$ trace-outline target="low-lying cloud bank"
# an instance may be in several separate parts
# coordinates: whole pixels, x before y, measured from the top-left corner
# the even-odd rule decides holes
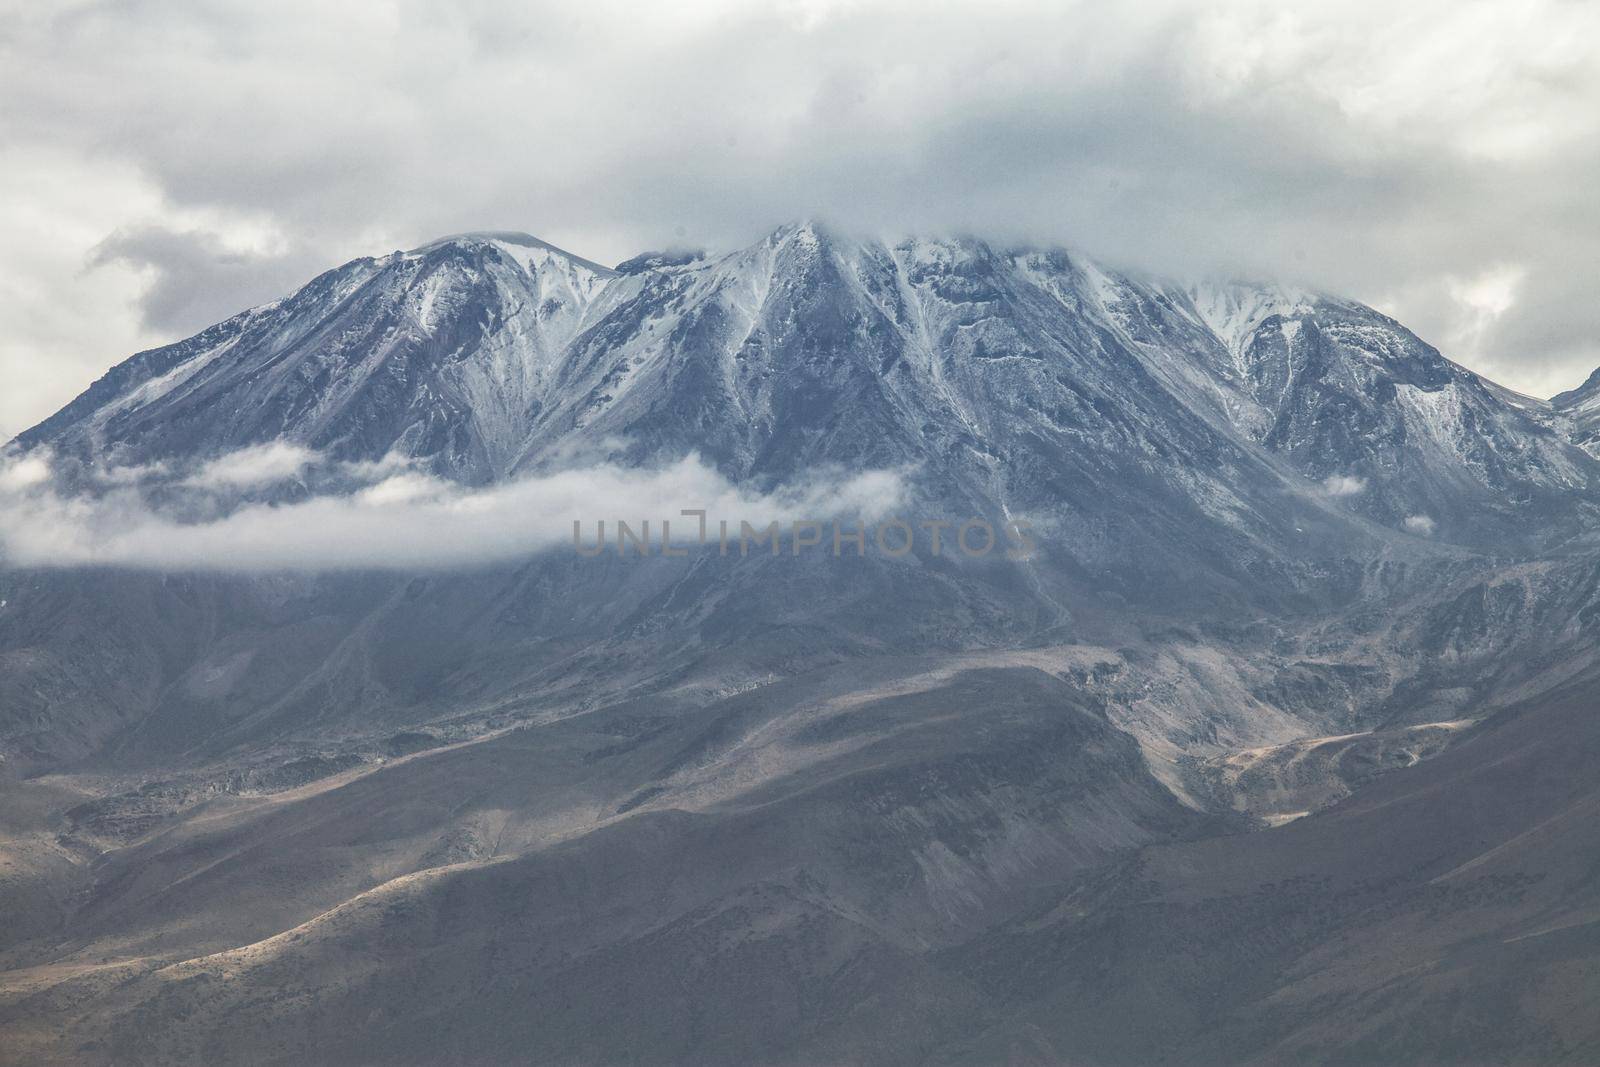
[[[138,472],[105,479],[114,488],[99,493],[66,493],[52,479],[49,458],[35,455],[0,457],[0,566],[29,568],[112,567],[162,571],[226,572],[449,569],[513,562],[573,541],[576,520],[592,543],[597,522],[649,522],[659,544],[661,519],[672,520],[674,544],[693,542],[700,520],[680,515],[684,509],[704,509],[710,522],[786,523],[844,517],[873,521],[890,513],[905,500],[905,483],[897,472],[881,471],[824,479],[767,494],[744,492],[694,456],[651,471],[598,465],[481,488],[466,488],[389,462],[363,466],[374,481],[355,492],[331,493],[287,503],[242,503],[202,520],[185,519],[171,502],[153,503]],[[213,493],[295,476],[318,458],[287,446],[269,451],[257,448],[215,460],[198,475],[163,483],[191,493]]]

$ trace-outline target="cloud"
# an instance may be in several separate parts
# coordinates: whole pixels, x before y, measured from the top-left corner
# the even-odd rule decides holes
[[[1418,514],[1405,517],[1403,527],[1409,532],[1425,537],[1433,534],[1437,525],[1434,519],[1426,515]]]
[[[299,287],[329,265],[303,250],[288,252],[271,246],[266,250],[230,244],[224,236],[205,230],[180,230],[150,224],[118,229],[91,250],[87,269],[94,270],[113,264],[127,265],[148,277],[137,303],[142,324],[150,332],[168,336],[190,335],[243,309],[273,300]]]
[[[134,486],[163,479],[170,474],[170,466],[164,462],[155,462],[147,464],[116,466],[92,470],[92,476],[98,484],[114,486]]]
[[[0,494],[16,494],[44,484],[51,478],[51,470],[48,458],[45,454],[30,454],[21,456],[10,456],[0,455]]]
[[[1334,497],[1340,497],[1358,494],[1366,490],[1367,484],[1365,479],[1357,476],[1345,475],[1333,475],[1324,480],[1323,485],[1325,492]]]
[[[841,518],[875,521],[903,503],[905,488],[899,473],[880,471],[824,478],[767,495],[742,492],[695,456],[656,470],[631,470],[606,465],[573,470],[481,489],[469,489],[413,472],[394,474],[359,492],[323,495],[285,504],[248,504],[206,521],[184,521],[146,501],[136,489],[121,489],[99,496],[66,496],[50,487],[48,463],[40,456],[0,459],[0,564],[15,567],[114,567],[149,570],[231,572],[451,569],[520,560],[574,541],[574,521],[581,523],[586,545],[592,545],[601,520],[612,538],[619,519],[638,532],[647,521],[658,551],[663,519],[672,523],[675,543],[698,532],[698,518],[682,516],[683,509],[705,509],[712,529],[725,518],[736,531],[743,520],[763,529],[767,523]]]
[[[267,486],[293,479],[319,458],[315,451],[285,441],[273,441],[230,453],[208,462],[181,483],[187,487],[217,489],[249,489]]]
[[[797,216],[821,213],[848,227],[978,234],[1077,245],[1112,261],[1172,274],[1218,270],[1306,282],[1382,305],[1455,357],[1519,387],[1543,392],[1581,380],[1600,360],[1593,293],[1600,284],[1600,207],[1586,187],[1600,160],[1600,7],[1554,0],[1515,4],[1435,0],[1282,5],[1250,0],[919,5],[897,0],[676,5],[368,2],[331,5],[289,0],[284,5],[15,4],[0,42],[0,134],[9,158],[0,207],[0,292],[25,311],[0,350],[0,377],[26,380],[0,403],[0,422],[25,426],[128,352],[280,293],[319,268],[467,229],[521,229],[606,262],[685,241],[727,248]],[[1493,316],[1460,295],[1508,263],[1522,275]]]

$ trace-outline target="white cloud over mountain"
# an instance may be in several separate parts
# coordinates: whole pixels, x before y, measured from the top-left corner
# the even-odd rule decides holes
[[[705,510],[714,541],[718,521],[728,521],[736,539],[741,521],[760,527],[774,521],[877,520],[903,502],[904,485],[896,472],[880,471],[824,477],[768,495],[740,491],[695,456],[653,471],[593,465],[473,490],[412,471],[381,473],[376,483],[354,492],[327,492],[288,502],[239,502],[236,497],[151,504],[138,477],[110,493],[71,493],[56,488],[46,455],[0,456],[0,565],[26,567],[99,566],[175,572],[226,572],[453,569],[514,561],[561,546],[572,552],[575,520],[590,548],[602,520],[613,549],[619,519],[637,535],[648,521],[653,552],[660,552],[663,518],[673,524],[673,544],[685,544],[698,536],[699,518],[681,515],[684,509]],[[162,472],[149,478],[170,488],[198,492],[265,486],[268,474],[290,470],[287,462],[250,448],[206,464],[207,478],[171,480]],[[315,453],[294,456],[296,473],[318,462]]]

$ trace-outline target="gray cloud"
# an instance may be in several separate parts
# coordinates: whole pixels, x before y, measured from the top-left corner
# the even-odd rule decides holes
[[[328,265],[307,252],[277,254],[231,249],[215,234],[204,231],[183,232],[153,224],[115,231],[92,250],[88,265],[91,270],[119,262],[152,275],[137,302],[141,321],[148,330],[164,336],[185,336],[248,307],[267,302],[295,289]]]
[[[1,137],[10,152],[84,191],[50,208],[64,217],[87,199],[104,228],[75,227],[73,285],[137,312],[90,338],[73,333],[59,370],[32,366],[21,373],[67,375],[278,293],[327,265],[465,229],[520,228],[607,262],[684,240],[729,246],[802,214],[893,232],[971,230],[998,238],[1075,244],[1116,263],[1168,273],[1228,272],[1299,280],[1380,304],[1460,360],[1521,388],[1546,393],[1580,380],[1600,359],[1592,292],[1600,279],[1600,211],[1585,187],[1600,157],[1600,10],[1573,2],[1272,4],[1247,0],[1199,3],[914,5],[891,2],[661,5],[395,3],[172,6],[86,2],[52,10],[18,6],[0,43]],[[1466,299],[1508,270],[1518,277],[1510,302],[1492,313]],[[45,317],[32,347],[64,344],[67,326]],[[0,419],[20,423],[46,414],[33,399]],[[31,269],[30,254],[7,250],[0,271]],[[92,358],[75,354],[93,339],[108,346]]]

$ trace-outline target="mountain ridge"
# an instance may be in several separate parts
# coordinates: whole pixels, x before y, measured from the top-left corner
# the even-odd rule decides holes
[[[444,477],[479,484],[550,467],[575,451],[639,464],[699,452],[732,477],[773,485],[814,464],[882,466],[927,459],[929,430],[947,487],[995,502],[1006,493],[983,464],[1019,462],[1013,424],[1041,440],[1021,447],[1037,456],[1079,446],[1148,456],[1145,466],[1188,452],[1231,452],[1229,463],[1287,462],[1297,476],[1327,489],[1339,507],[1406,533],[1411,525],[1470,543],[1528,535],[1527,507],[1568,537],[1593,515],[1568,492],[1592,485],[1600,467],[1565,434],[1552,405],[1527,401],[1450,362],[1388,317],[1349,301],[1283,287],[1181,286],[1112,273],[1069,251],[996,250],[977,238],[887,243],[843,237],[811,221],[783,227],[752,246],[712,258],[680,258],[622,275],[523,234],[483,233],[441,238],[411,251],[336,267],[294,294],[122,363],[63,410],[15,439],[83,462],[143,464],[286,439],[349,460],[376,461],[397,453]],[[1218,484],[1202,507],[1252,508]],[[814,425],[817,404],[834,413],[835,431]],[[1191,484],[1215,480],[1205,463],[1183,474]]]

